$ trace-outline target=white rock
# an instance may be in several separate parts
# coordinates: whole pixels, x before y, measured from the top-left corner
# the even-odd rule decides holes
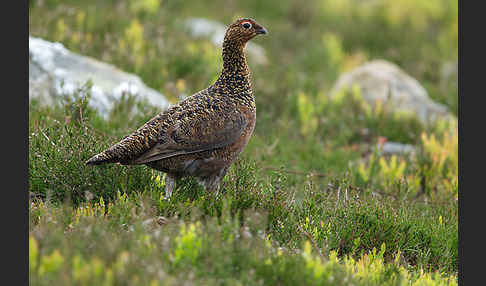
[[[184,26],[187,27],[192,36],[197,37],[208,37],[215,46],[222,47],[222,45],[227,27],[223,24],[219,22],[206,19],[202,18],[189,18],[184,22]],[[248,59],[256,64],[266,64],[268,61],[264,48],[259,45],[252,42],[248,42],[246,46],[246,50],[249,54]]]
[[[331,96],[335,96],[338,91],[345,87],[351,88],[355,84],[360,86],[363,99],[373,106],[380,100],[391,110],[415,113],[425,125],[439,118],[456,119],[448,110],[446,106],[433,101],[428,97],[427,92],[418,81],[407,74],[394,64],[383,60],[374,60],[340,76],[331,91]]]
[[[68,50],[61,43],[54,43],[38,38],[29,36],[29,99],[38,98],[43,104],[52,104],[60,101],[61,95],[65,94],[70,95],[80,86],[91,80],[92,84],[90,106],[96,109],[106,118],[115,100],[119,99],[125,91],[140,98],[146,100],[151,104],[165,110],[169,103],[163,95],[145,85],[138,76],[120,70],[112,65],[98,61],[92,58],[76,54]]]

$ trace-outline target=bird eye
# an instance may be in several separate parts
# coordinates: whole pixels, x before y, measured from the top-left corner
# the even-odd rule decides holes
[[[246,29],[252,28],[250,27],[252,26],[251,23],[247,22],[245,22],[241,25]]]

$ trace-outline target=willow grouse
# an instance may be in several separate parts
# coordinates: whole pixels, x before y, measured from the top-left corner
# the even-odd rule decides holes
[[[133,133],[108,149],[90,158],[85,164],[96,165],[107,163],[119,163],[125,165],[144,164],[152,168],[166,173],[165,187],[166,197],[171,196],[177,179],[186,176],[194,176],[204,185],[207,191],[218,191],[219,183],[232,163],[247,144],[255,126],[256,114],[256,108],[250,81],[250,73],[243,50],[248,41],[259,34],[267,34],[266,29],[250,18],[243,18],[237,20],[229,26],[225,34],[222,51],[223,65],[222,71],[217,81],[206,89],[196,93],[154,117]]]

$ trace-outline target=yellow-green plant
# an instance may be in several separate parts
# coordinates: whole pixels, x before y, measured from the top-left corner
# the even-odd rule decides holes
[[[406,162],[403,160],[399,161],[395,155],[393,155],[388,160],[383,157],[379,159],[380,170],[380,174],[386,186],[389,186],[398,180],[403,177],[406,166]]]
[[[297,99],[299,119],[301,124],[301,133],[304,135],[309,135],[313,133],[317,129],[318,125],[318,120],[316,116],[316,109],[315,105],[312,101],[312,99],[303,92],[299,92]]]
[[[144,38],[144,28],[138,19],[133,19],[128,27],[124,31],[124,37],[119,39],[119,49],[122,54],[128,54],[133,61],[135,65],[135,69],[137,72],[139,68],[141,68],[144,62],[146,53],[145,52],[145,48],[146,44]]]
[[[68,27],[67,26],[63,18],[59,18],[61,19],[58,19],[56,27],[57,29],[55,35],[55,39],[58,41],[62,42],[67,35],[66,35]]]
[[[91,204],[89,203],[84,203],[74,209],[73,214],[73,223],[75,224],[79,223],[80,219],[83,217],[102,217],[105,213],[105,203],[102,196],[100,199],[98,203]],[[108,207],[108,213],[111,208],[111,204],[109,202]]]
[[[400,280],[400,275],[406,274],[408,272],[404,269],[397,273],[392,273],[390,277],[385,278],[385,274],[387,270],[387,266],[384,262],[384,254],[387,246],[383,243],[380,248],[380,250],[377,254],[376,249],[377,248],[373,248],[371,252],[363,254],[356,262],[352,257],[346,256],[344,259],[344,264],[347,272],[352,273],[357,276],[360,280],[367,281],[371,283],[371,285],[381,285],[385,280],[385,279],[393,284]]]
[[[322,39],[322,43],[324,48],[325,54],[325,58],[330,68],[336,75],[341,72],[341,68],[345,59],[345,53],[343,49],[341,40],[337,34],[327,32],[323,35]]]
[[[374,179],[376,174],[379,167],[378,161],[378,157],[375,153],[371,153],[369,157],[367,162],[365,161],[360,161],[358,164],[357,172],[359,176],[364,183],[369,183]]]
[[[452,131],[446,131],[439,139],[433,134],[422,133],[421,140],[422,151],[418,161],[422,169],[422,174],[427,182],[427,186],[433,186],[435,190],[442,193],[455,195],[457,198],[458,176],[458,135],[457,129]],[[430,191],[428,187],[427,190]]]
[[[202,238],[198,234],[198,230],[200,226],[199,222],[195,223],[191,223],[188,225],[182,224],[179,235],[175,239],[175,249],[173,255],[173,260],[175,265],[177,265],[184,262],[193,263],[195,262],[199,255],[202,247]]]
[[[35,272],[37,270],[39,253],[38,244],[35,238],[31,235],[29,237],[29,275],[32,276]]]
[[[81,285],[113,285],[114,281],[114,274],[112,269],[106,266],[102,260],[97,257],[93,257],[88,260],[83,259],[79,254],[76,254],[73,259],[72,264],[72,277],[75,283],[79,283]]]
[[[145,12],[150,14],[154,14],[160,9],[161,1],[162,0],[132,0],[128,3],[130,4],[129,6],[131,11],[136,13],[141,12]]]
[[[312,253],[312,246],[310,242],[306,240],[301,254],[305,262],[305,266],[311,273],[316,281],[328,280],[336,269],[343,266],[346,273],[350,275],[366,285],[401,285],[405,286],[412,285],[438,285],[457,286],[457,277],[454,275],[444,275],[439,272],[425,272],[422,270],[417,273],[410,273],[404,266],[400,265],[400,258],[401,254],[400,249],[396,254],[394,260],[390,262],[385,262],[384,256],[386,249],[385,243],[382,244],[379,251],[374,247],[370,252],[364,253],[356,260],[352,257],[347,255],[340,260],[336,251],[331,251],[327,259],[324,260],[319,256]]]
[[[407,24],[411,24],[411,27],[416,30],[421,31],[425,30],[429,22],[439,19],[445,13],[445,6],[443,5],[443,1],[437,0],[426,1],[414,0],[397,0],[392,4],[385,4],[385,16],[389,23],[396,26]]]
[[[377,184],[377,187],[388,189],[398,182],[403,179],[414,179],[407,176],[406,172],[408,163],[404,159],[399,159],[395,154],[390,157],[380,156],[377,152],[373,152],[370,156],[368,160],[359,162],[357,168],[357,173],[360,179],[365,183]]]
[[[48,255],[44,255],[41,257],[38,269],[38,273],[40,276],[47,275],[53,275],[57,274],[58,271],[60,271],[62,266],[64,262],[64,257],[63,257],[58,249],[55,249],[52,253]]]
[[[331,268],[333,267],[333,264],[337,262],[337,253],[333,252],[331,254],[330,260],[325,264],[320,257],[312,254],[312,249],[310,241],[305,241],[303,250],[302,255],[304,259],[306,267],[312,274],[314,279],[318,281],[322,279],[324,274]]]

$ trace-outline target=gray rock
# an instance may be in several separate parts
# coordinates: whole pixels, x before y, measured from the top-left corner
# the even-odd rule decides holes
[[[190,18],[184,21],[184,25],[189,31],[192,36],[197,37],[208,37],[215,46],[221,47],[224,39],[224,37],[227,27],[223,24],[219,22],[206,19],[202,18]],[[256,64],[266,64],[268,61],[264,48],[257,44],[252,42],[248,42],[246,46],[246,50],[249,55],[248,59]]]
[[[415,152],[415,148],[413,145],[394,142],[386,142],[379,146],[379,148],[383,154],[387,155],[400,154],[412,154]]]
[[[138,76],[120,70],[112,65],[98,61],[92,58],[76,54],[68,50],[61,43],[54,43],[38,38],[29,36],[29,99],[36,98],[43,104],[53,104],[59,102],[62,95],[70,95],[78,88],[90,80],[92,81],[90,106],[98,110],[102,116],[107,117],[114,101],[120,99],[123,93],[128,93],[136,96],[140,99],[146,100],[151,104],[164,109],[168,107],[169,103],[163,95],[145,85]]]
[[[374,60],[340,76],[331,91],[331,96],[335,96],[336,93],[345,87],[350,88],[355,84],[360,86],[362,95],[364,100],[373,106],[380,100],[392,111],[402,111],[416,114],[421,121],[425,124],[430,123],[439,118],[450,119],[455,120],[455,116],[450,113],[446,106],[433,101],[428,97],[427,92],[418,81],[407,74],[394,64],[383,60]]]

